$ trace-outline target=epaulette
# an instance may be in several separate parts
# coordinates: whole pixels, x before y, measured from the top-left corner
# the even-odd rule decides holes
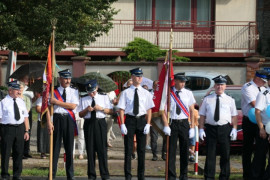
[[[108,95],[106,93],[102,92],[98,92],[98,94],[103,95]]]
[[[268,95],[266,94],[270,91],[266,90],[262,93],[265,95]]]
[[[245,85],[250,86],[252,84],[249,82]]]
[[[78,88],[76,86],[72,85],[70,85],[70,89],[71,88],[78,90]]]

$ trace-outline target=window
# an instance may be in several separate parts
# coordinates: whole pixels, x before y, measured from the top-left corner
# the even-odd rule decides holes
[[[136,25],[152,24],[157,26],[157,24],[164,25],[173,24],[174,27],[191,27],[191,21],[211,21],[211,5],[213,0],[135,0],[135,15]],[[204,23],[206,22],[201,22]]]
[[[211,83],[210,79],[202,77],[190,76],[188,76],[188,81],[187,81],[185,86],[192,91],[199,90],[205,90],[209,88]]]

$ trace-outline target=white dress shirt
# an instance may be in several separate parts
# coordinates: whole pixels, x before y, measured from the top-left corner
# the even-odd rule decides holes
[[[11,124],[15,125],[18,124],[22,124],[24,121],[26,116],[27,118],[28,116],[28,114],[25,103],[21,98],[16,98],[16,102],[18,106],[20,114],[20,118],[18,121],[15,119],[14,110],[14,102],[13,98],[8,95],[1,101],[0,116],[0,123],[3,124]]]
[[[130,87],[122,92],[117,107],[124,110],[126,114],[134,116],[133,111],[134,102],[135,86],[131,85]],[[137,115],[137,116],[141,116],[147,114],[147,110],[148,110],[154,107],[154,102],[153,102],[151,93],[147,90],[141,87],[142,86],[137,86],[138,90],[137,91],[139,99],[139,112]]]
[[[270,123],[270,118],[267,116],[266,111],[268,105],[269,107],[270,103],[270,88],[268,88],[268,89],[264,91],[259,93],[256,99],[256,103],[255,108],[261,111],[262,122],[265,126],[269,121]]]
[[[253,101],[256,101],[256,98],[259,92],[260,92],[257,85],[252,81],[249,82],[244,84],[241,90],[242,95],[241,96],[241,106],[242,112],[244,116],[248,116],[248,113],[251,108],[254,108],[249,104]],[[262,93],[265,89],[265,88],[263,85],[262,87],[260,87]]]
[[[191,91],[184,88],[182,88],[178,94],[181,100],[185,106],[188,110],[189,112],[189,107],[196,103],[195,99],[192,92]],[[177,105],[172,97],[171,96],[170,117],[172,119],[186,119],[188,118],[184,113],[181,109],[181,113],[178,115],[177,116],[176,111]],[[174,86],[173,89],[174,93],[175,91],[176,97],[177,95],[176,90]]]
[[[40,96],[36,101],[36,106],[42,107],[42,96]],[[38,121],[42,121],[40,119],[40,115],[42,114],[38,113]]]
[[[220,117],[219,121],[215,122],[214,117],[216,105],[217,94],[215,93],[209,95],[204,98],[201,106],[199,110],[199,114],[203,116],[206,116],[205,122],[206,124],[215,125],[224,125],[228,123],[231,123],[232,116],[236,116],[238,115],[235,103],[235,101],[232,97],[227,95],[224,93],[220,95],[219,100],[220,104],[219,109],[220,107],[219,113],[220,111],[219,117]]]
[[[78,90],[75,89],[70,87],[65,88],[66,90],[66,102],[69,103],[76,104],[78,107],[79,103],[79,95]],[[56,105],[54,105],[54,113],[57,113],[64,114],[68,113],[63,107]],[[59,88],[58,86],[58,89],[61,95],[63,94],[64,89],[61,85]],[[76,113],[75,108],[73,111],[75,113]]]
[[[106,95],[98,94],[98,93],[94,96],[95,104],[100,106],[104,109],[112,109],[112,106],[110,102],[109,97],[105,94]],[[89,106],[91,106],[93,98],[89,96],[88,96],[81,98],[81,101],[78,110],[78,112],[82,111]],[[105,115],[104,111],[96,111],[96,118],[105,118],[106,114]],[[91,118],[91,112],[88,112],[85,116],[84,118],[87,119]]]

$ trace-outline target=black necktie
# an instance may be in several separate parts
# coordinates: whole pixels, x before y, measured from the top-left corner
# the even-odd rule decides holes
[[[96,111],[94,109],[91,113],[91,118],[96,118]],[[92,97],[92,101],[91,106],[93,109],[96,104],[95,103],[94,97]]]
[[[215,112],[214,115],[214,119],[216,122],[219,121],[220,117],[218,116],[220,115],[219,110],[219,103],[220,105],[219,99],[220,95],[217,95],[216,104]]]
[[[137,90],[138,90],[136,87],[134,97],[134,101],[133,114],[136,116],[139,112],[139,100]]]
[[[176,106],[176,114],[179,115],[180,115],[181,111],[180,107],[177,105]],[[176,91],[176,95],[178,99],[179,97],[179,101],[180,99],[179,92],[181,91]]]
[[[18,106],[16,102],[16,100],[14,97],[13,101],[14,99],[14,112],[15,118],[16,120],[20,120],[20,115]]]
[[[62,96],[64,102],[66,102],[66,89],[64,88]]]
[[[261,93],[261,90],[259,86],[258,88]]]

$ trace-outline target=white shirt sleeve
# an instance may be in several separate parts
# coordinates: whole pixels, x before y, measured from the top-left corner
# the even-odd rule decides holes
[[[247,88],[249,87],[242,89],[242,94],[244,98],[245,98],[249,105],[250,102],[251,104],[251,102],[256,100],[256,93],[252,92],[251,89],[252,88]]]
[[[73,93],[74,91],[74,95],[71,99],[71,103],[78,105],[79,105],[79,95],[78,90],[76,90],[74,89]]]
[[[199,109],[199,114],[205,116],[206,116],[206,103],[207,105],[206,101],[207,99],[206,96],[203,100],[201,107]]]
[[[36,100],[36,106],[40,106],[41,108],[42,104],[42,96],[40,97]]]
[[[126,107],[126,103],[125,102],[126,96],[125,98],[126,94],[124,90],[123,94],[122,92],[117,106],[119,109],[123,109],[123,111]]]
[[[105,107],[104,108],[108,109],[112,109],[113,108],[111,103],[110,102],[109,96],[105,95],[103,96],[105,96],[104,99],[104,105]]]
[[[190,92],[190,93],[189,97],[190,95],[189,102],[189,107],[194,104],[196,103],[194,96],[192,92]]]
[[[265,109],[266,101],[266,97],[263,93],[259,93],[257,96],[256,101],[255,108],[261,111],[263,111]]]
[[[231,116],[237,116],[238,114],[235,102],[235,99],[232,98],[232,102],[231,111]]]

